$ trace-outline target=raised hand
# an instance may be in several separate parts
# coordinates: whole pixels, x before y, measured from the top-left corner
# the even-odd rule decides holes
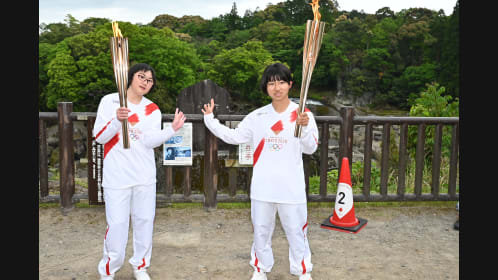
[[[214,100],[212,97],[209,104],[204,104],[204,109],[201,109],[201,110],[204,114],[205,115],[212,113],[214,109]]]
[[[183,126],[186,119],[186,116],[184,116],[183,112],[179,111],[179,110],[180,109],[176,108],[174,119],[172,123],[172,128],[173,128],[175,132]]]

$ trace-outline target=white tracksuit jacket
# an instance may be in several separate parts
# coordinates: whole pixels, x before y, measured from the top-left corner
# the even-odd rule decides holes
[[[306,203],[305,185],[302,153],[311,154],[316,151],[318,144],[318,129],[312,113],[308,111],[309,121],[308,125],[302,127],[301,138],[294,137],[294,133],[297,114],[298,104],[291,102],[283,113],[277,113],[271,104],[259,108],[248,114],[239,124],[237,128],[232,129],[219,123],[212,113],[204,116],[204,123],[213,134],[228,144],[251,143],[254,151],[253,162],[253,173],[251,184],[250,198],[262,201],[280,203]]]
[[[107,95],[102,98],[98,108],[97,117],[94,125],[93,134],[97,142],[104,145],[103,176],[102,186],[105,188],[115,188],[113,189],[125,188],[138,185],[148,185],[156,183],[156,166],[153,149],[162,144],[175,133],[171,127],[161,130],[161,113],[158,106],[147,98],[143,97],[139,105],[128,102],[128,107],[131,111],[128,120],[128,126],[130,149],[123,149],[122,130],[122,124],[116,117],[116,111],[120,106],[118,93],[113,93]]]

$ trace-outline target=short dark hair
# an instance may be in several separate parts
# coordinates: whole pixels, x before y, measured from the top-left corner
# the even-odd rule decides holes
[[[138,63],[136,64],[135,64],[129,69],[128,74],[128,88],[130,87],[133,80],[134,74],[139,71],[143,71],[145,72],[150,71],[152,74],[153,84],[148,93],[154,92],[153,91],[156,85],[156,77],[154,69],[149,65],[145,63]]]
[[[261,79],[260,86],[261,90],[266,94],[268,94],[267,89],[267,83],[270,81],[278,81],[282,80],[288,82],[286,83],[290,83],[292,80],[293,82],[292,74],[289,68],[281,63],[275,63],[266,67],[263,74]]]

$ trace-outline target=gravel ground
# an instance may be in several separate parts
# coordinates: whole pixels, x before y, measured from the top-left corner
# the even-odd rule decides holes
[[[309,207],[309,223],[308,236],[312,254],[313,280],[347,279],[459,279],[459,231],[452,229],[458,214],[452,204],[440,206],[369,206],[355,207],[356,216],[369,220],[368,224],[357,234],[347,233],[324,229],[319,226],[332,212],[332,208]],[[218,209],[208,212],[201,208],[168,208],[157,208],[154,232],[154,240],[150,272],[152,279],[193,279],[197,280],[212,279],[250,279],[252,272],[249,265],[252,236],[252,227],[250,219],[250,209]],[[106,226],[104,207],[76,208],[65,216],[58,207],[39,208],[39,279],[99,279],[96,267],[102,255],[103,240]],[[272,272],[268,274],[268,280],[298,279],[289,273],[288,244],[277,217],[277,225],[272,239],[275,262]],[[131,268],[127,261],[132,253],[132,233],[130,228],[129,240],[125,264],[116,274],[115,280],[134,279]]]

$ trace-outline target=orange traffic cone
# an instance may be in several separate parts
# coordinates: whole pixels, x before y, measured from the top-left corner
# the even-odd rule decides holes
[[[338,186],[336,200],[333,214],[321,224],[322,228],[352,233],[358,233],[367,223],[367,219],[357,218],[355,215],[353,200],[353,194],[348,158],[344,157],[342,161],[341,169]]]

